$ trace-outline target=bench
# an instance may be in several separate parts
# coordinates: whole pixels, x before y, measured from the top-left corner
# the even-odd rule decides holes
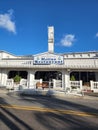
[[[41,82],[43,83],[37,82],[36,85],[36,89],[40,87],[43,89],[45,88],[49,88],[49,83],[47,82]]]

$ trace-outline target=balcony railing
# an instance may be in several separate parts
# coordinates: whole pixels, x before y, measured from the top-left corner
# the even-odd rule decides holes
[[[53,64],[49,65],[35,65],[33,64],[33,60],[1,60],[0,63],[0,68],[59,68],[57,69],[61,68],[76,69],[90,69],[90,68],[94,69],[98,69],[98,59],[65,59],[64,62],[64,64],[60,65]]]

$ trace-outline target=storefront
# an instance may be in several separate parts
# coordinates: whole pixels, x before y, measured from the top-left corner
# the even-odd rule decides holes
[[[38,54],[29,56],[16,56],[7,52],[1,51],[0,52],[0,86],[6,86],[7,82],[8,79],[12,79],[17,75],[19,75],[22,79],[26,79],[28,83],[28,87],[32,88],[36,88],[36,83],[39,82],[51,82],[51,85],[53,89],[57,87],[62,89],[63,90],[70,87],[70,82],[71,80],[80,81],[81,79],[83,87],[84,86],[89,86],[90,88],[90,81],[93,81],[98,82],[98,52],[92,52],[76,53],[72,53],[60,54],[54,53],[54,29],[53,27],[49,27],[48,30],[48,51],[43,53]]]

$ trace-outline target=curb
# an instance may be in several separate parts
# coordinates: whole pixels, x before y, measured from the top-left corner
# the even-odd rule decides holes
[[[86,95],[82,96],[81,94],[65,94],[65,92],[53,91],[44,91],[38,90],[40,91],[36,90],[38,91],[33,90],[29,91],[25,91],[21,90],[22,91],[9,91],[11,92],[6,91],[5,93],[13,95],[17,96],[15,95],[19,96],[19,95],[34,96],[52,96],[50,97],[54,96],[53,97],[65,99],[68,98],[83,99],[83,100],[87,99],[88,100],[98,100],[98,97],[90,96]]]

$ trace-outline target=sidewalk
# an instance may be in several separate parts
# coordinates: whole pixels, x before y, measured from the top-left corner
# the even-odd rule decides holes
[[[67,98],[80,99],[84,99],[82,100],[86,99],[93,100],[98,100],[98,93],[84,93],[84,95],[80,94],[68,93],[65,94],[64,92],[62,93],[63,92],[59,92],[55,94],[52,95],[55,96],[57,98]]]
[[[39,95],[46,96],[52,96],[58,98],[73,98],[78,99],[76,98],[82,99],[97,100],[98,100],[98,93],[84,93],[84,95],[71,93],[65,93],[64,91],[60,91],[46,90],[40,90],[30,89],[18,91],[9,91],[5,89],[1,89],[0,87],[0,94],[8,94],[9,93],[10,94],[17,95],[17,96],[21,94],[23,95],[27,95],[34,96],[34,95],[38,96],[36,95],[41,96]]]
[[[8,93],[8,89],[7,91],[5,88],[0,88],[0,94],[4,94]]]
[[[95,100],[98,100],[98,93],[89,92],[91,93],[88,92],[86,93],[84,93],[84,98]]]

